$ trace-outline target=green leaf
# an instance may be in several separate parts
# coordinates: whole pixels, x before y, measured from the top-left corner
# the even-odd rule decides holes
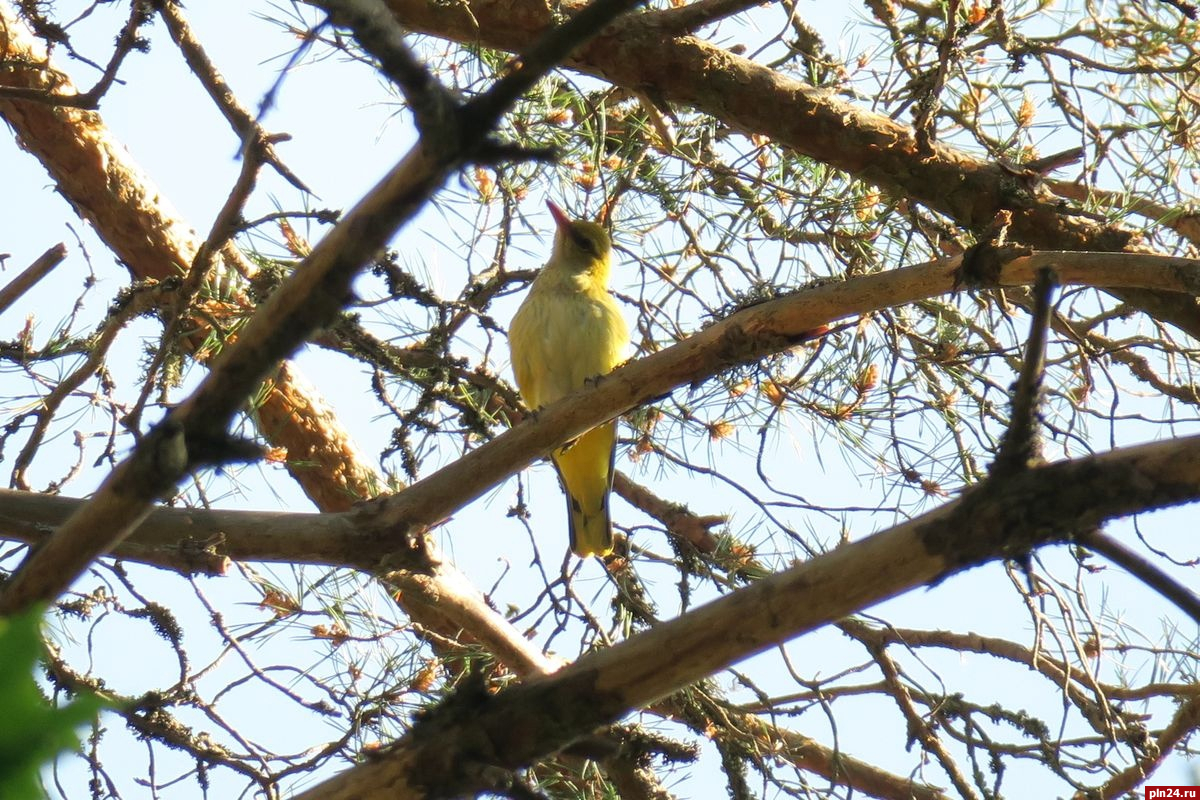
[[[0,619],[0,798],[7,800],[41,800],[44,796],[38,778],[39,770],[59,753],[79,746],[76,728],[94,719],[106,704],[95,695],[81,695],[67,706],[55,707],[47,702],[35,681],[35,671],[44,651],[40,630],[43,609],[39,608],[21,615]]]

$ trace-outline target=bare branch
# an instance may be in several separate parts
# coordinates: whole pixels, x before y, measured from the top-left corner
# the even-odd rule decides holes
[[[381,521],[399,538],[440,522],[462,505],[556,446],[631,409],[665,395],[678,386],[706,379],[736,364],[748,363],[808,339],[812,331],[841,318],[854,317],[953,290],[959,258],[814,287],[789,297],[753,306],[673,346],[615,370],[592,388],[586,388],[541,410],[535,424],[528,421],[394,496],[377,501]],[[1200,261],[1128,254],[1039,253],[1014,259],[1002,268],[999,280],[1003,286],[1031,282],[1040,267],[1053,265],[1062,283],[1181,290],[1200,281]]]
[[[442,136],[454,128],[453,119],[461,104],[417,58],[404,42],[405,31],[398,24],[381,0],[308,0],[314,5],[324,10],[335,25],[349,29],[360,46],[374,58],[379,69],[403,92],[419,132]]]
[[[916,131],[885,116],[875,114],[737,54],[692,36],[664,39],[646,14],[625,18],[610,36],[602,36],[567,60],[567,65],[627,88],[643,91],[664,102],[686,105],[713,116],[736,130],[753,132],[880,187],[893,195],[908,197],[952,218],[967,231],[985,227],[1001,209],[1013,210],[1013,240],[1041,249],[1116,251],[1136,249],[1135,231],[1115,224],[1100,224],[1066,207],[1037,181],[1023,186],[1004,168],[937,141],[925,158],[912,157],[920,149]],[[403,25],[419,32],[515,51],[527,40],[552,24],[549,8],[536,3],[478,0],[468,6],[431,4],[420,0],[386,0]],[[1134,290],[1117,295],[1194,336],[1200,336],[1200,311],[1189,297]]]
[[[84,508],[32,557],[34,564],[55,564],[54,576],[40,576],[41,593],[66,584],[66,564],[78,571],[97,554],[106,552],[132,530],[148,511],[148,504],[195,460],[224,455],[224,425],[266,370],[260,366],[285,355],[294,337],[304,338],[319,321],[331,317],[360,257],[364,260],[385,235],[376,225],[411,208],[407,204],[431,189],[433,172],[421,152],[409,156],[315,248],[303,268],[261,309],[194,394],[112,475],[93,501],[103,516],[92,519]],[[816,287],[797,296],[754,306],[668,349],[617,370],[593,388],[587,388],[542,410],[536,423],[523,424],[374,507],[378,527],[391,533],[393,546],[409,540],[552,447],[680,385],[707,378],[735,364],[752,361],[807,339],[813,330],[833,320],[923,298],[952,288],[957,259]],[[1029,281],[1031,272],[1053,262],[1062,281],[1116,286],[1186,287],[1199,278],[1194,260],[1150,256],[1046,253],[1014,259],[1002,272],[1001,283]],[[5,593],[4,605],[28,593],[19,575]],[[95,531],[118,521],[126,521],[108,538],[97,540]]]
[[[520,90],[596,29],[588,26],[616,16],[630,0],[599,0],[593,11],[579,15],[534,50],[535,58],[520,77],[508,76],[469,109],[468,120],[437,136],[428,134],[322,239],[288,281],[268,299],[244,328],[236,344],[223,352],[197,390],[145,438],[132,455],[109,475],[88,505],[67,521],[45,545],[32,553],[0,595],[0,613],[9,613],[58,595],[93,559],[126,537],[149,512],[151,502],[174,486],[189,468],[246,457],[246,450],[226,436],[228,422],[275,367],[316,330],[332,321],[349,296],[352,278],[404,222],[415,213],[454,169],[483,146],[499,116]]]
[[[269,137],[246,108],[239,101],[194,34],[183,12],[182,5],[174,2],[165,2],[158,5],[158,10],[164,21],[172,39],[179,48],[186,62],[244,145],[256,140],[262,144],[263,159],[291,184],[303,192],[310,192],[309,188],[281,161],[274,149],[274,143],[281,139]]]
[[[485,787],[480,778],[490,766],[513,770],[685,685],[762,650],[911,589],[1021,549],[1069,540],[1070,533],[1110,518],[1200,498],[1200,437],[1189,437],[1036,468],[973,490],[967,497],[890,530],[844,546],[715,601],[604,650],[584,656],[552,676],[493,696],[464,691],[420,722],[409,735],[378,760],[359,766],[300,796],[304,800],[341,800],[387,790],[402,798],[448,797]]]
[[[1170,723],[1157,737],[1152,748],[1148,748],[1145,756],[1136,763],[1116,774],[1105,783],[1094,790],[1095,796],[1107,798],[1114,798],[1130,792],[1147,781],[1160,765],[1165,757],[1173,752],[1176,746],[1187,737],[1193,735],[1200,726],[1200,696],[1184,702],[1176,711]]]
[[[0,99],[20,100],[53,106],[92,110],[98,108],[99,102],[116,81],[120,67],[132,50],[145,50],[146,42],[140,37],[139,30],[152,19],[151,3],[144,0],[134,0],[130,4],[130,15],[117,38],[114,52],[96,84],[89,90],[80,94],[65,82],[52,87],[18,86],[0,85]],[[0,31],[7,27],[6,22],[0,22]]]
[[[683,35],[694,32],[703,27],[747,10],[759,4],[756,0],[696,0],[685,5],[648,11],[644,18],[644,24],[658,26],[663,37]]]
[[[458,163],[459,151],[431,158],[419,143],[317,246],[284,287],[274,293],[248,323],[235,345],[224,351],[195,393],[147,436],[130,457],[110,474],[88,505],[70,518],[43,547],[33,553],[0,595],[0,613],[11,613],[34,602],[57,597],[96,555],[105,552],[128,535],[145,516],[154,500],[171,489],[190,467],[226,461],[232,454],[225,430],[233,416],[273,368],[316,329],[331,321],[348,296],[350,282],[357,270],[381,248],[397,227],[414,213]]]
[[[57,109],[45,104],[6,100],[0,95],[0,115],[14,128],[26,148],[46,167],[58,189],[82,218],[86,219],[137,280],[164,280],[186,274],[201,243],[194,230],[180,217],[159,187],[144,173],[95,112],[69,108]],[[358,450],[314,387],[291,365],[284,365],[272,377],[272,390],[266,393],[256,411],[266,438],[289,453],[289,471],[321,508],[345,509],[357,498],[374,495],[382,481],[358,454]],[[74,92],[68,76],[52,67],[42,43],[0,3],[0,56],[9,67],[0,73],[0,83],[27,87],[39,91]],[[234,267],[245,276],[255,271],[234,248],[226,247],[222,251],[225,270]],[[319,422],[319,428],[296,424],[297,418]],[[207,321],[197,321],[202,331],[207,330]],[[235,305],[229,311],[241,314],[241,307]]]
[[[1012,405],[1011,422],[1003,437],[991,472],[998,476],[1012,473],[1026,468],[1040,458],[1041,448],[1038,424],[1048,331],[1051,323],[1051,298],[1056,281],[1052,268],[1044,267],[1039,271],[1034,290],[1035,306],[1021,370],[1012,391]]]
[[[1186,614],[1200,626],[1200,598],[1156,565],[1122,543],[1098,530],[1083,532],[1077,539],[1080,544],[1105,556],[1138,578]]]
[[[65,258],[67,251],[65,244],[59,243],[49,249],[39,257],[28,267],[3,287],[0,291],[0,312],[6,310],[22,296],[47,275]]]

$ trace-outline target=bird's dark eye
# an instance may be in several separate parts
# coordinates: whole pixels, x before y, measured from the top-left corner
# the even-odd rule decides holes
[[[593,242],[584,235],[577,233],[573,233],[572,238],[577,247],[581,250],[590,253],[595,253],[595,246]]]

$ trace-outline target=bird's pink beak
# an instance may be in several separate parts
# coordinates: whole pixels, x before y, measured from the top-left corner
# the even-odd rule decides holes
[[[570,225],[571,221],[570,217],[558,206],[554,202],[547,200],[547,206],[557,225],[561,229]]]

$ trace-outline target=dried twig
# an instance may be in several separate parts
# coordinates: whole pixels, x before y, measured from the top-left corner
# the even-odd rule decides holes
[[[67,251],[65,244],[59,243],[49,249],[39,257],[29,266],[0,290],[0,312],[6,310],[37,283],[47,275],[65,258]]]
[[[254,142],[259,143],[264,161],[269,164],[286,180],[302,192],[310,193],[310,189],[280,160],[272,144],[283,139],[268,136],[251,114],[239,101],[194,34],[183,12],[182,4],[167,2],[158,5],[158,10],[164,21],[172,39],[179,48],[187,64],[242,142],[244,152]]]

